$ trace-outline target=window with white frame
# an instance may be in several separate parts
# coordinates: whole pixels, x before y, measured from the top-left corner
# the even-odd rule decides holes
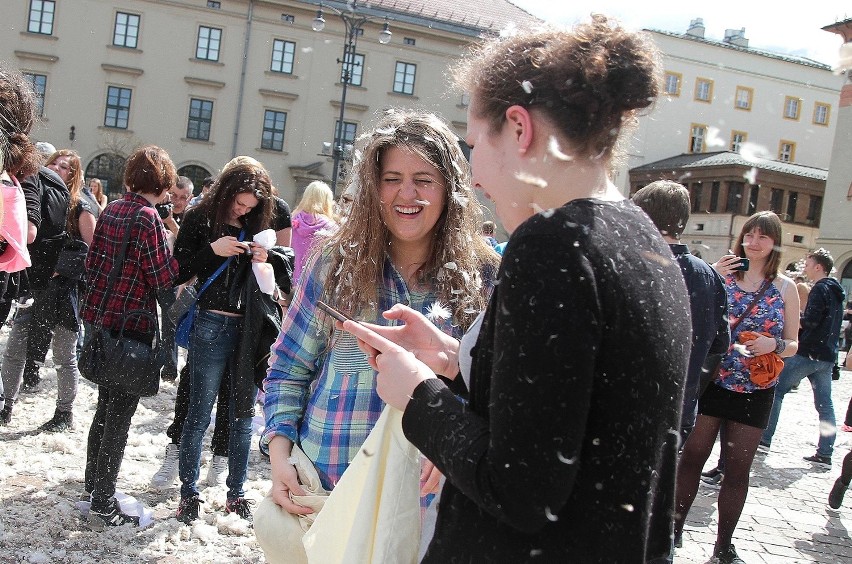
[[[689,153],[697,153],[704,152],[705,142],[707,134],[707,125],[693,124],[691,127]]]
[[[801,99],[796,97],[788,96],[785,98],[784,109],[784,118],[789,119],[798,120],[800,116]]]
[[[284,112],[272,110],[265,110],[261,144],[261,148],[276,151],[283,151],[283,145],[287,114]]]
[[[746,142],[747,138],[747,133],[740,131],[732,131],[731,135],[730,150],[739,154],[742,144]]]
[[[22,74],[25,79],[31,86],[35,95],[36,101],[36,112],[39,117],[44,116],[44,110],[47,78],[45,75],[23,72]]]
[[[752,110],[753,89],[747,87],[739,86],[736,88],[735,101],[735,108],[743,110]]]
[[[277,39],[273,41],[272,59],[270,71],[287,74],[292,74],[294,65],[295,46],[294,42]]]
[[[132,90],[128,88],[110,86],[108,87],[104,125],[106,127],[124,129],[128,128]]]
[[[682,77],[681,73],[667,72],[665,74],[665,93],[671,96],[676,97],[680,95]]]
[[[191,98],[190,103],[186,138],[205,141],[209,141],[212,121],[213,101]]]
[[[416,71],[416,65],[414,64],[403,62],[397,62],[396,64],[394,77],[393,92],[402,94],[413,95],[414,86]]]
[[[781,140],[779,147],[779,160],[783,162],[793,162],[795,158],[795,151],[796,145],[793,141]]]
[[[114,31],[113,45],[121,47],[136,48],[138,43],[138,38],[140,17],[139,15],[120,12],[116,12]]]
[[[825,103],[817,102],[814,108],[813,123],[817,125],[827,126],[829,125],[830,111],[830,105]]]
[[[52,35],[53,31],[55,8],[55,0],[31,0],[29,13],[29,17],[27,30],[32,33],[36,33],[46,35]]]
[[[350,70],[349,85],[362,86],[364,64],[365,58],[363,54],[354,53],[356,54],[347,53],[345,56],[345,61],[341,71],[341,82],[343,82],[345,74],[347,68]],[[352,64],[346,67],[351,59]]]
[[[198,36],[197,41],[196,58],[201,60],[218,61],[219,57],[220,46],[222,30],[218,28],[199,26]]]
[[[711,102],[713,93],[713,81],[705,78],[697,78],[695,88],[695,100],[705,102]]]

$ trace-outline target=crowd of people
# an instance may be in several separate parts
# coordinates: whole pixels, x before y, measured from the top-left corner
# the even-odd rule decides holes
[[[340,203],[322,181],[309,183],[292,215],[264,165],[248,155],[234,158],[194,196],[190,179],[178,176],[167,150],[151,144],[136,149],[126,161],[123,195],[108,203],[100,179],[85,179],[78,154],[29,139],[34,120],[34,95],[18,73],[0,69],[0,152],[3,188],[0,257],[4,316],[15,310],[3,359],[0,424],[12,425],[20,392],[39,388],[39,371],[50,348],[57,368],[57,409],[40,431],[60,433],[75,425],[73,409],[80,372],[78,358],[98,338],[126,339],[167,350],[149,384],[179,380],[168,445],[150,487],[168,490],[180,482],[176,519],[189,525],[200,518],[203,484],[226,486],[225,512],[259,524],[257,537],[269,561],[307,562],[304,546],[280,545],[291,520],[322,511],[299,501],[319,490],[330,499],[385,410],[399,410],[403,436],[419,450],[422,562],[505,561],[671,562],[716,436],[721,435],[719,521],[714,557],[720,564],[742,562],[731,542],[746,498],[753,458],[770,448],[785,393],[807,375],[812,383],[822,431],[813,464],[831,465],[835,432],[830,380],[837,358],[845,292],[831,275],[834,259],[822,248],[807,255],[805,275],[813,284],[801,309],[798,285],[781,272],[781,220],[772,212],[757,212],[744,223],[731,252],[710,266],[679,241],[689,216],[689,193],[674,181],[653,182],[627,200],[609,178],[620,138],[659,95],[658,56],[648,39],[601,15],[569,30],[534,30],[484,42],[454,68],[454,81],[471,95],[465,141],[472,151],[469,164],[452,129],[436,115],[401,109],[385,111],[363,138]],[[140,523],[116,501],[116,482],[141,393],[100,383],[86,450],[83,501],[90,503],[88,522],[96,529]],[[256,405],[266,418],[259,449],[269,457],[271,490],[259,507],[244,495]],[[494,221],[485,221],[474,188],[491,200],[509,241],[497,243]],[[852,478],[852,452],[828,499],[837,508]],[[215,405],[216,416],[207,475],[201,480],[202,442]],[[318,479],[310,491],[296,461],[307,460]]]

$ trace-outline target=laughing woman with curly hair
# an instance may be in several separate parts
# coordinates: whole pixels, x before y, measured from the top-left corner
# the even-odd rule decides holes
[[[375,372],[358,349],[357,340],[335,328],[332,319],[315,308],[320,299],[358,318],[376,323],[394,323],[380,314],[400,301],[423,313],[431,310],[433,321],[446,333],[460,336],[484,307],[491,286],[490,277],[496,269],[498,257],[479,234],[482,216],[470,186],[469,168],[455,136],[434,114],[392,111],[385,114],[367,137],[362,157],[352,174],[359,187],[346,222],[309,258],[272,355],[265,385],[266,428],[261,439],[262,448],[269,449],[272,471],[271,500],[289,513],[302,514],[311,511],[291,501],[288,492],[303,493],[294,468],[288,461],[293,444],[298,444],[315,466],[325,489],[332,490],[376,423],[384,405],[375,390]]]

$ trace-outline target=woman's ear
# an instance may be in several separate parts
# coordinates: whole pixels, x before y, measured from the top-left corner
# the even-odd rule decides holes
[[[518,144],[518,151],[523,154],[528,150],[532,143],[534,137],[533,122],[530,114],[526,108],[518,105],[513,105],[506,110],[506,123],[505,127],[508,127],[513,139]]]

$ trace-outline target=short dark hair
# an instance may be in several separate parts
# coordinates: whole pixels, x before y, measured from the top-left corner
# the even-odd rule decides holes
[[[201,184],[202,188],[206,188],[212,186],[215,182],[215,178],[212,176],[208,176],[203,179]]]
[[[820,248],[810,252],[806,258],[812,259],[818,265],[823,268],[826,275],[830,274],[834,266],[834,262],[833,258],[828,250],[824,248]]]
[[[494,222],[490,221],[484,221],[482,224],[482,233],[488,235],[493,235],[495,231],[495,226]]]
[[[644,211],[651,219],[661,234],[677,239],[682,233],[686,226],[690,212],[690,202],[688,190],[682,185],[676,182],[667,180],[663,180],[650,183],[635,193],[632,197],[632,201]]]
[[[162,148],[152,145],[147,145],[136,150],[127,160],[123,180],[126,187],[132,192],[143,194],[153,194],[157,196],[168,190],[175,184],[177,176],[175,167],[167,152]]]

